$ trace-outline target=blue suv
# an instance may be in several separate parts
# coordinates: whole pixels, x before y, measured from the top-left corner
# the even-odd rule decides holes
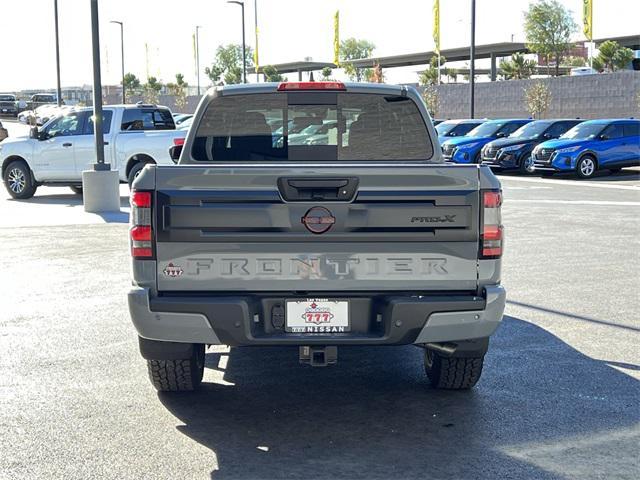
[[[541,143],[533,150],[530,162],[534,171],[540,171],[548,175],[559,172],[574,172],[581,178],[591,178],[597,170],[609,170],[615,172],[624,167],[640,165],[640,121],[632,119],[602,119],[586,121],[577,125],[556,140],[551,140]]]
[[[482,147],[489,142],[498,138],[506,138],[522,126],[532,121],[531,119],[503,119],[486,121],[472,130],[465,136],[452,139],[445,141],[442,145],[442,149],[445,160],[463,164],[476,163],[480,163],[480,155]]]
[[[461,137],[466,135],[476,127],[487,121],[486,119],[459,119],[455,120],[447,120],[439,123],[435,128],[438,135],[438,139],[441,144],[450,139],[456,137]]]

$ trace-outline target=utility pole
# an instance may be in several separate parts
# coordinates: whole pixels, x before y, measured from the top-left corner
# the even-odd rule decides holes
[[[199,97],[201,95],[200,80],[200,73],[199,52],[199,29],[203,27],[199,26],[196,26],[196,60],[197,82],[197,93]]]
[[[60,65],[59,42],[58,15],[58,1],[54,0],[54,13],[55,35],[56,64],[57,87],[56,91],[57,101],[57,105],[60,106],[62,105],[61,78],[60,75]]]
[[[230,0],[226,3],[231,3],[239,5],[241,7],[242,27],[242,47],[243,69],[243,83],[247,83],[246,70],[246,54],[245,31],[245,15],[244,2],[235,0]]]
[[[122,81],[122,103],[124,104],[126,103],[125,84],[125,78],[124,55],[124,50],[123,27],[123,22],[119,21],[112,21],[109,23],[119,24],[121,32],[121,59]]]
[[[476,11],[475,13],[476,0],[471,0],[471,34],[470,57],[470,77],[469,75],[470,83],[470,118],[473,119],[474,117],[475,89],[475,19]]]

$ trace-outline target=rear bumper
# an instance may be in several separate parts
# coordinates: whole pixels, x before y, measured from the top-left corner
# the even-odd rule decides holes
[[[135,287],[129,291],[128,300],[131,317],[140,337],[152,340],[189,343],[224,344],[233,346],[246,345],[395,345],[461,341],[488,337],[495,331],[502,319],[506,296],[504,288],[499,285],[486,287],[482,298],[469,295],[407,296],[380,295],[348,297],[351,307],[351,332],[336,334],[304,334],[288,333],[273,326],[271,315],[274,306],[284,298],[272,296],[187,296],[150,297],[148,289]]]

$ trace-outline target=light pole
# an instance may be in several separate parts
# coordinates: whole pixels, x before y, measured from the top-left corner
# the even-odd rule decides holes
[[[199,97],[201,93],[200,84],[200,76],[199,55],[199,29],[203,27],[199,26],[196,26],[196,35],[195,33],[196,41],[196,62],[197,84],[197,91]]]
[[[61,83],[60,74],[60,65],[59,42],[58,17],[58,1],[54,0],[54,9],[55,37],[56,63],[57,89],[56,88],[57,101],[57,105],[61,107],[62,101]]]
[[[83,202],[85,211],[94,213],[120,210],[119,183],[119,175],[117,170],[111,170],[109,163],[105,163],[103,128],[102,91],[101,79],[100,60],[98,0],[90,0],[91,16],[93,71],[93,116],[96,162],[91,170],[82,171]]]
[[[244,2],[235,0],[230,0],[226,2],[236,4],[241,6],[242,14],[242,47],[243,69],[243,83],[247,83],[246,72],[246,55],[245,32],[245,21],[244,6]]]
[[[470,118],[474,119],[475,87],[475,8],[476,0],[471,0],[471,29],[470,62]]]
[[[122,103],[124,104],[126,103],[125,84],[125,78],[124,55],[124,51],[123,28],[123,22],[114,20],[109,22],[115,24],[120,24],[121,36],[121,59],[122,81]]]

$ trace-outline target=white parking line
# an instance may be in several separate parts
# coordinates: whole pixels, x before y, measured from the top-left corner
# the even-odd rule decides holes
[[[531,177],[521,177],[501,176],[500,179],[502,182],[509,181],[530,182],[551,184],[568,185],[580,187],[589,187],[609,189],[632,190],[640,191],[640,185],[616,185],[600,183],[589,181],[572,180],[550,179]]]
[[[640,202],[611,201],[599,201],[577,200],[564,200],[528,199],[506,199],[505,203],[519,203],[536,204],[536,203],[543,204],[557,204],[580,205],[593,205],[616,206],[640,206]]]

